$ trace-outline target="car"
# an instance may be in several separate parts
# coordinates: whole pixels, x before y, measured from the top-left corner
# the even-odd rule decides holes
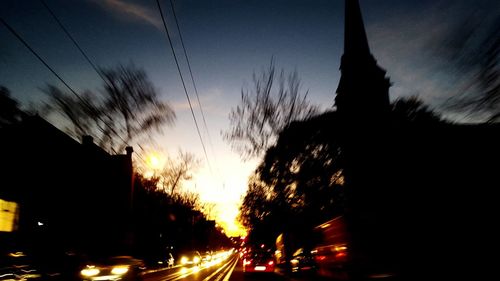
[[[292,272],[300,272],[313,271],[317,269],[316,263],[314,257],[311,253],[311,251],[304,250],[304,248],[299,248],[294,252],[290,261],[291,269]]]
[[[263,250],[255,250],[249,251],[244,255],[243,262],[243,273],[264,272],[274,272],[275,268],[275,261],[273,255],[270,251]]]
[[[113,256],[107,258],[95,260],[90,260],[85,262],[80,271],[80,276],[81,280],[89,281],[104,280],[138,281],[142,280],[141,276],[145,268],[144,262],[142,260],[134,258],[130,256]]]
[[[180,260],[180,264],[183,266],[200,266],[202,261],[202,259],[201,254],[197,251],[190,251],[181,255]]]
[[[210,262],[212,260],[213,256],[213,252],[209,251],[206,251],[202,256],[202,261],[205,262]]]
[[[0,260],[0,280],[10,281],[15,280],[40,280],[42,277],[42,273],[39,267],[30,256],[25,254],[24,252],[18,251],[19,252],[2,253]]]

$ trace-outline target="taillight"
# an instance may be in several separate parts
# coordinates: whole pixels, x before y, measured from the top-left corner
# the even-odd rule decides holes
[[[243,261],[244,265],[250,265],[252,262],[252,260],[246,260],[246,259]]]
[[[335,257],[337,258],[341,258],[346,256],[347,254],[344,252],[341,252],[337,253]]]
[[[268,265],[272,266],[274,263],[274,261],[270,261],[269,260]]]

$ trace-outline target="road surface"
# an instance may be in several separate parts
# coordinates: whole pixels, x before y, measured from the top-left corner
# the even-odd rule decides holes
[[[238,255],[232,255],[226,259],[210,263],[206,263],[199,267],[184,268],[179,266],[169,269],[146,273],[143,277],[143,281],[226,281],[269,281],[273,280],[280,281],[288,280],[281,274],[277,273],[270,273],[254,274],[248,275],[243,273],[241,260],[238,257]]]

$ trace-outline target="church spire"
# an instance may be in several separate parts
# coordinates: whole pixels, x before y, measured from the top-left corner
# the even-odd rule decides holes
[[[389,97],[388,90],[390,86],[389,79],[385,77],[385,71],[377,65],[377,63],[370,51],[358,0],[345,0],[345,18],[344,51],[341,61],[341,76],[337,90],[337,95],[335,99],[335,103],[338,112],[346,117],[348,121],[353,119],[366,120],[374,120],[379,117],[383,117],[389,112]]]
[[[356,56],[365,55],[370,55],[370,51],[362,17],[359,2],[356,0],[353,1],[347,0],[345,4],[345,23],[344,46],[344,53],[349,53]]]

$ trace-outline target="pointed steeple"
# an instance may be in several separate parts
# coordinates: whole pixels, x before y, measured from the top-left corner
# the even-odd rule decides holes
[[[385,71],[377,65],[377,63],[370,51],[358,0],[345,0],[345,18],[344,51],[341,61],[341,78],[337,90],[337,95],[335,99],[335,103],[338,112],[346,117],[348,121],[353,119],[370,121],[382,117],[386,116],[389,110],[389,97],[388,90],[390,86],[389,79],[385,77]]]
[[[345,4],[345,22],[344,45],[344,53],[349,53],[352,55],[360,56],[363,55],[370,55],[370,51],[366,34],[359,4],[358,0],[352,1],[347,0]]]

